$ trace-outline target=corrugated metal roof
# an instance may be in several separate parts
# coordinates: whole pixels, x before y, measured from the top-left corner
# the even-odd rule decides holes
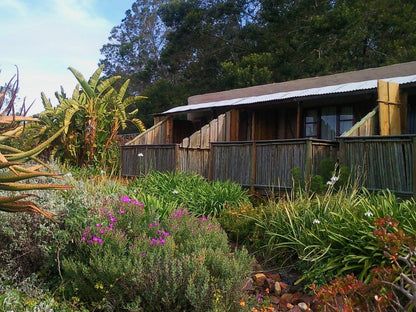
[[[376,89],[377,87],[377,80],[367,80],[367,81],[347,83],[322,87],[285,92],[280,92],[264,95],[238,98],[227,100],[217,101],[198,104],[186,105],[173,108],[162,113],[162,115],[182,113],[208,109],[222,107],[226,107],[239,106],[272,101],[283,101],[293,99],[303,99],[309,97],[346,93],[369,90]],[[384,79],[382,80],[398,83],[402,85],[416,82],[416,75],[410,75],[412,76],[395,77]]]

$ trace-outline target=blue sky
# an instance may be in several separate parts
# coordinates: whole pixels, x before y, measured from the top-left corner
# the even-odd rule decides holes
[[[20,85],[19,97],[26,97],[26,105],[36,101],[29,114],[37,113],[44,109],[40,99],[40,93],[43,91],[53,104],[57,104],[54,94],[62,85],[67,94],[71,95],[76,84],[76,80],[67,68],[71,66],[78,70],[88,79],[97,68],[98,61],[102,57],[99,50],[108,41],[108,37],[112,28],[120,24],[125,15],[125,11],[130,9],[135,0],[0,0],[0,84],[2,85],[9,80],[16,72],[15,64],[19,67]]]

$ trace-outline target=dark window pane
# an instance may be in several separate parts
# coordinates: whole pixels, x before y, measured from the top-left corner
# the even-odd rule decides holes
[[[326,107],[322,109],[321,120],[321,138],[324,139],[328,139],[330,140],[336,138],[337,122],[336,108],[334,107]]]
[[[346,120],[353,120],[353,110],[351,106],[346,106],[348,107],[342,107],[340,113],[340,119],[341,121]]]

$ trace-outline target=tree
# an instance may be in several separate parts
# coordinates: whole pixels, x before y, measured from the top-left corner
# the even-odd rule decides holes
[[[71,98],[67,98],[64,92],[56,94],[59,104],[55,109],[42,92],[42,99],[45,110],[39,116],[46,124],[45,134],[54,130],[54,126],[62,124],[69,124],[68,128],[60,138],[60,144],[56,146],[54,153],[61,161],[80,166],[109,166],[118,163],[118,155],[114,155],[113,150],[116,146],[115,138],[120,128],[125,128],[130,120],[141,131],[145,130],[143,123],[139,120],[132,117],[137,114],[137,109],[127,114],[126,109],[137,101],[143,99],[142,95],[125,98],[126,91],[130,80],[125,81],[117,92],[113,85],[122,78],[115,76],[104,79],[99,79],[103,69],[102,64],[93,74],[88,81],[77,71],[70,67],[69,69],[78,81]]]
[[[106,44],[102,47],[101,52],[105,57],[99,63],[105,65],[105,72],[106,76],[121,75],[130,79],[136,95],[153,84],[157,80],[166,76],[164,68],[161,63],[160,56],[162,49],[165,44],[165,39],[167,28],[158,15],[158,11],[161,5],[170,1],[168,0],[137,0],[133,4],[131,9],[126,11],[126,16],[120,25],[113,28],[109,37],[110,43]]]

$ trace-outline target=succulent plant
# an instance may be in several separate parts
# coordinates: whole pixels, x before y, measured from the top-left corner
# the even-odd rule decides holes
[[[0,210],[8,212],[27,212],[29,211],[39,213],[54,221],[56,214],[42,209],[32,201],[27,199],[36,195],[25,193],[25,191],[39,189],[64,190],[72,187],[68,185],[31,183],[27,180],[39,177],[50,177],[59,178],[59,176],[51,170],[51,168],[37,157],[44,149],[64,131],[67,125],[63,127],[48,139],[31,150],[25,151],[10,146],[5,143],[8,139],[12,139],[22,134],[27,122],[38,122],[39,120],[35,118],[26,116],[27,112],[24,101],[19,113],[15,111],[15,101],[18,89],[18,72],[4,87],[0,87],[0,191],[4,191],[0,197]],[[45,168],[50,171],[41,170]],[[6,195],[10,192],[9,196]]]

